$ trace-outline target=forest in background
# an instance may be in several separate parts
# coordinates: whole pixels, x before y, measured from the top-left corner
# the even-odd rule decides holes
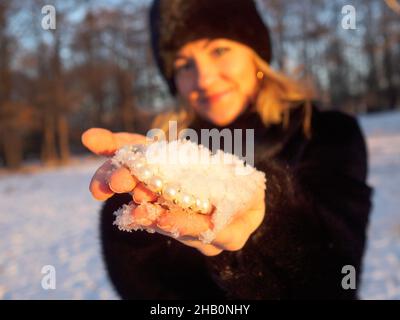
[[[80,141],[80,134],[89,127],[103,127],[115,131],[146,132],[155,114],[174,107],[174,100],[170,97],[154,63],[150,46],[147,19],[149,0],[78,1],[74,0],[1,0],[0,5],[0,166],[14,169],[20,167],[26,160],[39,159],[45,165],[67,163],[72,155],[83,151]],[[340,110],[354,114],[381,111],[400,107],[400,6],[396,0],[286,0],[257,0],[258,6],[270,29],[273,43],[274,67],[296,78],[313,83],[322,107]],[[42,7],[49,4],[56,8],[56,30],[43,30],[41,23],[43,18]],[[342,7],[351,4],[356,10],[356,29],[344,29]]]

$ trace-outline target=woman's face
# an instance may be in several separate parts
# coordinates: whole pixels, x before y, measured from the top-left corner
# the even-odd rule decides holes
[[[202,117],[219,126],[227,125],[236,119],[246,107],[255,94],[257,85],[256,69],[253,59],[253,51],[248,47],[238,42],[225,39],[202,39],[186,43],[178,52],[174,64],[176,86],[180,95],[189,102],[190,106]]]

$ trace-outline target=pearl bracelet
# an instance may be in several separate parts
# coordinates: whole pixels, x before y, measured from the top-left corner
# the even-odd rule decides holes
[[[186,192],[177,184],[167,183],[160,177],[151,170],[151,166],[147,163],[145,155],[145,145],[130,145],[124,147],[125,150],[133,153],[125,164],[124,164],[138,180],[145,184],[147,188],[161,196],[166,200],[174,203],[185,209],[190,209],[201,214],[211,214],[212,205],[208,199],[200,199]]]

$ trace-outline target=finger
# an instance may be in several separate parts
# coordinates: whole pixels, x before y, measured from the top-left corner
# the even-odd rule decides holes
[[[145,202],[153,202],[158,199],[158,195],[157,194],[150,190],[141,182],[139,182],[134,189],[132,195],[134,201],[139,204]]]
[[[137,178],[133,176],[132,175],[128,169],[124,167],[119,167],[121,168],[116,169],[111,175],[109,179],[109,186],[112,191],[116,193],[126,193],[131,191],[134,189],[138,182]]]
[[[161,216],[166,215],[164,214],[168,211],[161,206],[150,203],[145,203],[138,206],[132,210],[132,215],[136,224],[138,224],[144,227],[149,227],[153,228],[157,232],[161,234],[175,239],[188,246],[195,248],[201,252],[205,255],[210,256],[214,256],[222,252],[222,249],[218,248],[211,244],[205,244],[198,240],[187,236],[178,236],[159,228],[156,223]]]
[[[155,227],[155,222],[158,217],[165,212],[165,209],[158,205],[155,205],[150,203],[146,203],[140,205],[133,209],[131,213],[133,218],[134,218],[135,223],[148,227],[154,225]]]
[[[116,144],[115,139],[111,131],[105,129],[99,128],[91,128],[84,132],[81,137],[82,144],[86,147],[92,152],[98,155],[111,156],[115,152],[116,148]]]
[[[190,236],[196,238],[198,238],[202,232],[206,231],[212,228],[212,224],[210,215],[204,215],[195,213],[187,212],[183,210],[176,210],[172,211],[167,211],[157,219],[157,226],[161,229],[167,232],[176,231],[178,232],[180,236]]]
[[[95,173],[90,182],[89,189],[95,199],[103,201],[111,197],[114,193],[110,188],[108,184],[108,179],[112,172],[114,168],[110,159],[101,166],[99,168]]]
[[[206,244],[197,239],[190,236],[183,236],[172,233],[159,228],[157,224],[155,224],[156,220],[150,219],[153,222],[151,223],[148,221],[143,221],[148,224],[145,226],[151,226],[158,233],[172,238],[188,246],[195,248],[201,252],[205,255],[210,256],[214,256],[222,252],[224,250],[217,247],[212,244]],[[160,211],[157,214],[160,216],[164,214],[166,210],[160,207]],[[150,206],[153,204],[147,204]]]
[[[81,137],[82,143],[87,148],[94,153],[98,155],[108,156],[112,156],[115,152],[118,149],[125,145],[132,144],[138,144],[145,143],[148,139],[144,136],[139,134],[120,132],[122,133],[113,133],[107,129],[97,128],[91,128],[84,132]]]
[[[139,134],[123,132],[118,132],[120,133],[113,133],[113,135],[115,143],[115,150],[116,150],[126,145],[135,144],[144,144],[149,140],[146,136]]]

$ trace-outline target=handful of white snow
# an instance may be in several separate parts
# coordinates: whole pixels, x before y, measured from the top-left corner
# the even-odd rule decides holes
[[[144,145],[126,146],[118,150],[112,160],[115,167],[123,166],[129,169],[131,173],[159,196],[156,202],[172,210],[178,207],[189,212],[199,214],[211,214],[212,228],[202,233],[199,238],[203,243],[210,243],[218,232],[230,223],[235,214],[246,208],[256,192],[267,187],[264,173],[247,164],[237,156],[220,150],[213,154],[208,148],[186,140],[176,140],[169,142],[163,140]],[[121,231],[144,230],[154,232],[152,228],[146,228],[136,224],[131,213],[136,204],[132,201],[129,205],[125,205],[114,213],[116,216],[115,223]],[[178,237],[179,233],[175,232],[174,236]]]

